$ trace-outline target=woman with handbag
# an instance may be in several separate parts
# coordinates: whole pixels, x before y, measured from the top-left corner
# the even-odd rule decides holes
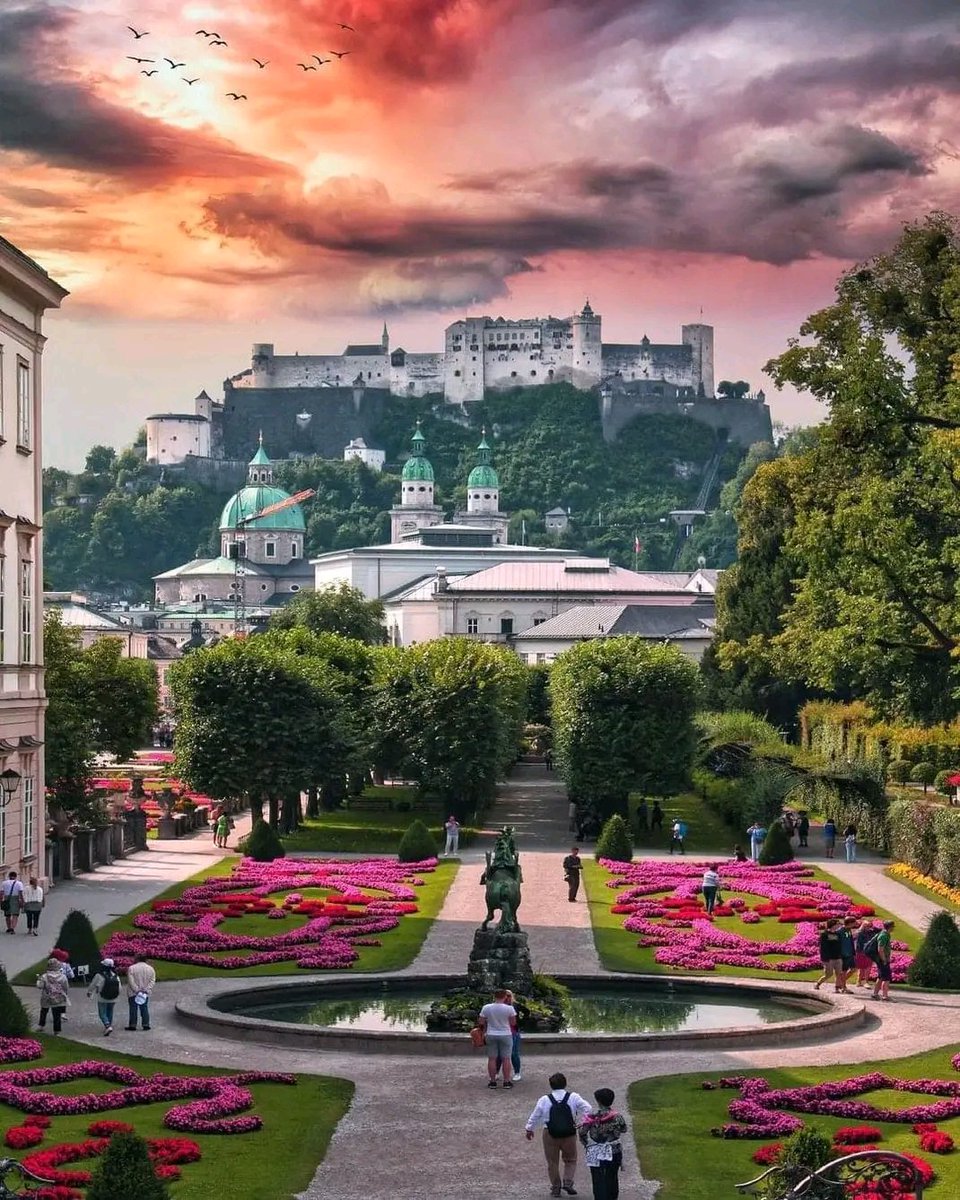
[[[6,922],[6,933],[14,934],[23,904],[23,884],[19,879],[16,871],[10,871],[7,879],[3,883],[0,889],[0,901]]]
[[[39,884],[36,876],[30,875],[28,884],[23,890],[23,904],[27,922],[27,933],[38,937],[38,928],[40,915],[45,901],[43,888]]]

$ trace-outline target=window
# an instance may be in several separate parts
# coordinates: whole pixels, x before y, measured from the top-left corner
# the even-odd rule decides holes
[[[468,635],[477,635],[479,632],[479,618],[475,617],[468,617],[466,622]]]
[[[539,626],[545,622],[545,617],[533,617],[533,626]]]
[[[265,544],[265,556],[268,558],[276,558],[276,542],[272,541],[267,541]]]
[[[300,590],[300,585],[296,584],[292,584],[290,587],[290,592],[295,593]]]
[[[33,563],[29,560],[21,560],[20,598],[20,663],[33,663]]]
[[[536,665],[542,665],[546,663],[546,653],[536,653]]]
[[[33,767],[31,763],[24,768],[22,783],[22,841],[21,858],[31,857],[34,853],[35,832],[36,824],[35,781],[33,775]]]
[[[511,636],[513,633],[514,622],[512,617],[501,617],[500,622],[500,634],[507,636]]]
[[[461,375],[461,371],[457,368],[454,372],[454,376],[456,377],[460,377]]]
[[[294,539],[291,543],[290,553],[292,558],[297,558],[299,555],[299,543]]]
[[[25,360],[18,358],[17,363],[17,446],[24,449],[30,449],[31,443],[32,411],[31,396],[31,385],[29,364]]]
[[[202,592],[199,592],[194,595],[194,602],[201,603],[205,602],[207,598],[206,594]]]

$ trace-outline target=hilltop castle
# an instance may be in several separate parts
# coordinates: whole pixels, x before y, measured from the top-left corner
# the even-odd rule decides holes
[[[340,355],[277,355],[272,344],[255,344],[250,367],[224,381],[222,403],[201,392],[191,412],[155,414],[147,419],[147,461],[168,467],[201,460],[213,470],[218,460],[240,462],[261,431],[278,457],[309,455],[337,458],[358,438],[370,440],[389,397],[439,397],[454,411],[483,400],[485,393],[563,383],[598,393],[605,436],[612,440],[638,413],[681,413],[711,426],[719,436],[745,445],[771,437],[770,416],[762,395],[740,399],[714,396],[714,328],[703,324],[683,325],[679,344],[652,343],[645,335],[636,343],[603,343],[600,318],[587,302],[579,313],[567,318],[468,317],[446,327],[442,352],[412,352],[392,347],[386,324],[378,343],[349,344]]]

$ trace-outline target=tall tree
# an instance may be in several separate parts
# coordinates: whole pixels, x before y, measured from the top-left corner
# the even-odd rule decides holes
[[[328,633],[370,644],[379,644],[385,640],[383,603],[378,600],[367,600],[361,591],[344,582],[321,590],[301,593],[270,618],[270,628],[280,630],[302,627],[316,634]]]
[[[44,617],[45,688],[48,704],[45,721],[45,780],[53,804],[67,812],[84,803],[95,750],[92,706],[87,693],[79,631],[63,627],[59,611],[53,610]]]
[[[112,638],[101,638],[83,652],[84,684],[89,697],[94,736],[98,750],[111,752],[122,760],[128,759],[134,750],[146,742],[158,716],[158,684],[156,671],[152,663],[144,659],[124,658],[120,641]]]
[[[652,795],[672,795],[688,784],[697,738],[693,719],[700,689],[696,665],[674,646],[650,643],[634,636],[589,640],[561,654],[552,665],[550,685],[555,743],[572,800],[595,805],[603,817],[618,813],[626,815],[629,795],[633,789]]]

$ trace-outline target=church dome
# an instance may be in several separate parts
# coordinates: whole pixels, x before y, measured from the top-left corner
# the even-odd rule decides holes
[[[248,485],[235,494],[226,504],[220,517],[220,529],[225,532],[237,529],[239,521],[244,521],[241,530],[276,530],[296,532],[304,532],[306,527],[302,507],[298,504],[254,520],[244,520],[266,507],[290,499],[289,493],[277,487]]]
[[[481,464],[472,469],[468,478],[468,487],[485,488],[499,488],[499,482],[496,470],[491,466],[487,464]]]

